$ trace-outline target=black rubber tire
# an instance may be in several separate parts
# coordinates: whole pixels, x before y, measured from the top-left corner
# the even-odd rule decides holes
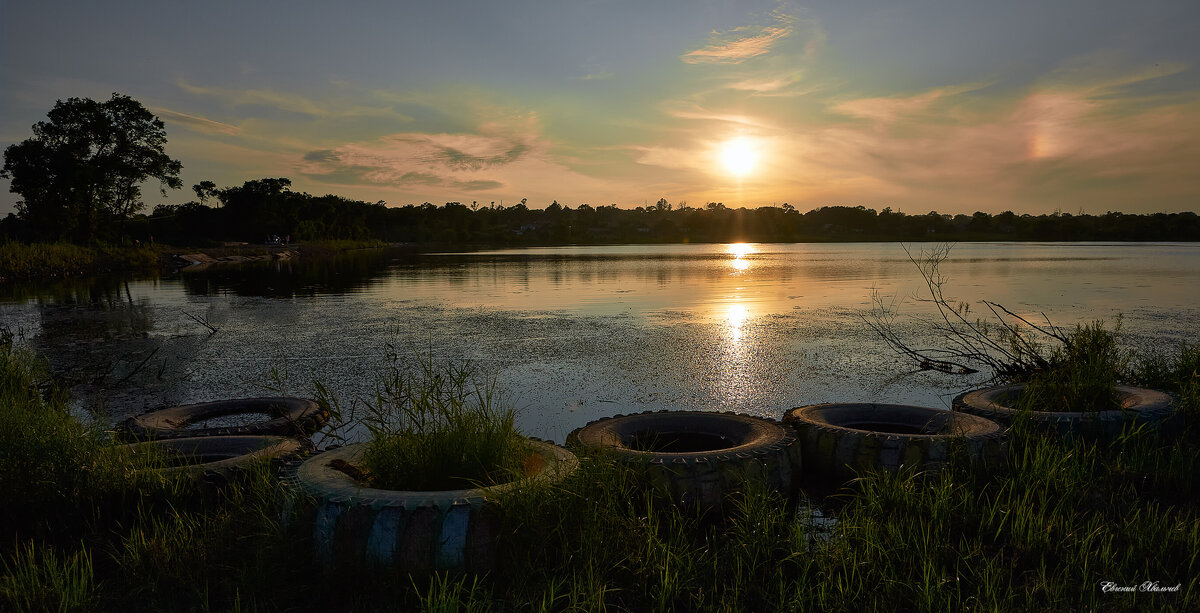
[[[156,410],[125,420],[117,429],[119,437],[127,441],[131,441],[209,436],[241,436],[252,435],[307,436],[321,428],[330,417],[330,411],[313,400],[290,397],[264,397],[262,398],[234,399],[171,407]],[[266,413],[274,418],[269,420],[237,426],[191,429],[185,428],[189,423],[239,413]]]
[[[608,453],[619,462],[638,467],[654,483],[668,488],[674,500],[689,508],[720,512],[727,494],[737,490],[748,480],[760,481],[770,489],[791,495],[801,468],[800,449],[792,429],[772,420],[742,414],[695,411],[657,411],[601,418],[573,431],[567,437],[568,447],[595,450]],[[698,444],[676,451],[669,450],[674,444],[686,444],[689,440]]]
[[[1028,411],[1029,423],[1038,431],[1065,436],[1076,436],[1091,440],[1112,440],[1119,436],[1126,424],[1144,423],[1153,428],[1160,428],[1178,417],[1171,397],[1166,393],[1151,389],[1118,385],[1117,390],[1123,409],[1091,412]],[[975,390],[960,395],[953,400],[953,410],[991,419],[1010,427],[1021,412],[1004,404],[1006,398],[1020,394],[1025,386],[1024,382]]]
[[[995,422],[981,417],[938,409],[907,405],[860,403],[832,403],[803,406],[791,409],[785,415],[783,421],[793,426],[799,434],[807,474],[816,482],[841,483],[864,471],[873,470],[897,471],[903,466],[924,470],[935,470],[945,463],[956,445],[962,445],[971,457],[983,460],[987,466],[997,466],[1005,460],[1007,447],[1003,428]]]
[[[269,460],[282,464],[286,459],[297,457],[311,449],[311,442],[279,436],[210,436],[202,437],[177,438],[137,442],[120,446],[135,453],[153,449],[165,452],[169,458],[178,458],[191,461],[178,465],[155,469],[154,473],[165,477],[184,475],[202,476],[211,481],[227,481],[257,462]]]
[[[495,542],[497,525],[491,501],[516,488],[539,482],[556,482],[567,478],[578,467],[578,460],[570,451],[546,441],[529,439],[534,451],[544,460],[535,473],[521,480],[481,488],[437,491],[405,491],[368,488],[347,474],[328,466],[332,461],[341,460],[354,465],[368,448],[364,442],[326,451],[298,463],[285,473],[285,479],[316,501],[313,515],[301,518],[293,517],[291,521],[313,526],[314,557],[324,569],[342,562],[392,566],[415,572],[434,570],[467,570],[481,572],[493,569],[497,551]]]

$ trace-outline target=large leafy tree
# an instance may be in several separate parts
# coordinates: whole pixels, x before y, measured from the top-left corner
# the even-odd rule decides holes
[[[102,238],[143,207],[140,185],[150,179],[158,179],[163,196],[168,188],[177,189],[183,186],[178,174],[183,166],[164,152],[166,137],[164,124],[140,103],[129,96],[114,93],[105,103],[81,97],[58,101],[48,114],[48,120],[33,125],[34,136],[5,150],[2,177],[11,179],[10,190],[23,198],[17,204],[18,213],[33,234],[45,238],[67,238],[82,242]]]

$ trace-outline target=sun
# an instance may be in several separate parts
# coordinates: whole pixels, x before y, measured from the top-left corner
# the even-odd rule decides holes
[[[757,165],[758,155],[752,142],[744,137],[737,137],[724,142],[720,147],[720,159],[726,171],[737,176],[743,176],[753,171]]]

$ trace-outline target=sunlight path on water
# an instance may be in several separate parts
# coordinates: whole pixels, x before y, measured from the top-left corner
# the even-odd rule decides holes
[[[294,262],[288,266],[197,271],[166,279],[49,287],[0,303],[0,318],[50,358],[57,371],[72,376],[77,402],[112,420],[156,406],[283,392],[306,395],[318,379],[348,406],[368,396],[389,345],[406,352],[432,351],[438,358],[474,361],[481,374],[494,377],[519,412],[519,425],[530,434],[561,441],[572,428],[606,415],[654,409],[726,410],[776,417],[793,405],[837,401],[900,402],[946,407],[953,395],[977,382],[914,369],[889,351],[863,322],[874,288],[912,314],[922,310],[907,297],[921,288],[920,276],[896,244],[787,245],[783,244],[567,247],[397,258],[357,254],[339,264]],[[1192,245],[963,244],[956,247],[944,268],[953,297],[971,301],[991,298],[1027,315],[1045,313],[1060,325],[1124,314],[1124,330],[1134,339],[1170,348],[1199,329],[1200,247]],[[900,330],[918,346],[938,343],[921,323],[902,318]],[[212,334],[184,314],[205,318],[219,330]]]

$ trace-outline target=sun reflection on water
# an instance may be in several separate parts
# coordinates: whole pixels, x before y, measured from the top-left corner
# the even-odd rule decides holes
[[[729,305],[727,317],[730,327],[730,335],[732,340],[737,341],[741,341],[743,334],[743,326],[749,317],[749,313],[744,305],[735,303]]]
[[[735,243],[728,245],[727,252],[735,257],[730,263],[734,270],[733,274],[738,274],[747,270],[750,266],[750,261],[745,259],[744,256],[756,252],[751,244],[744,243]]]

